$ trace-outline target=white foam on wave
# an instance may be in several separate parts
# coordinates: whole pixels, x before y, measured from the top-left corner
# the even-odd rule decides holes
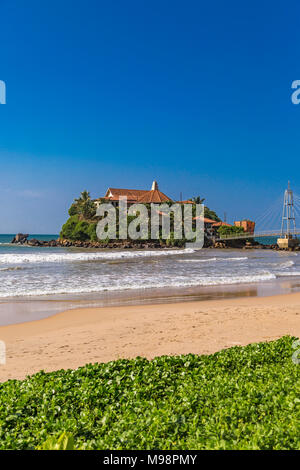
[[[88,261],[126,259],[163,256],[178,255],[193,253],[195,250],[189,248],[185,249],[175,249],[139,251],[125,251],[111,252],[65,253],[28,253],[16,254],[18,253],[0,254],[0,263],[7,264],[38,263],[55,263]]]
[[[276,276],[278,277],[293,276],[300,276],[300,271],[286,271],[288,272],[282,271],[284,272],[276,272]]]
[[[214,258],[198,259],[194,259],[180,260],[177,261],[181,262],[186,262],[203,263],[217,261],[228,261],[233,262],[240,261],[244,261],[248,259],[248,257],[232,257],[224,258],[212,257]]]
[[[284,269],[285,268],[287,268],[292,266],[296,263],[294,261],[290,260],[279,264],[280,267]]]
[[[53,285],[45,284],[42,288],[36,289],[29,288],[25,285],[20,285],[15,288],[13,292],[0,291],[0,297],[33,296],[37,296],[61,294],[76,294],[99,293],[107,291],[120,291],[138,289],[172,288],[176,287],[178,288],[202,286],[212,286],[251,283],[273,280],[277,277],[273,274],[268,272],[261,272],[263,273],[241,276],[234,276],[228,277],[224,276],[214,277],[205,276],[196,278],[183,278],[173,279],[169,278],[158,282],[152,278],[149,282],[148,278],[140,279],[138,284],[135,278],[131,279],[124,279],[113,284],[109,284],[92,282],[91,278],[88,282],[80,282],[64,285],[63,282]]]

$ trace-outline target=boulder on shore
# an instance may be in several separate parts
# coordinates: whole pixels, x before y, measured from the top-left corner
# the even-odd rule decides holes
[[[22,244],[26,243],[28,238],[29,234],[18,233],[18,235],[17,233],[11,242],[12,243],[18,243]]]
[[[31,246],[42,246],[43,244],[44,243],[34,238],[33,239],[27,240],[27,244]]]

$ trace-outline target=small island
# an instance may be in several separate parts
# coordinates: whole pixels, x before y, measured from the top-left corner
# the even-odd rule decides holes
[[[53,246],[91,248],[142,248],[146,249],[161,248],[184,247],[187,242],[186,238],[177,239],[174,235],[174,214],[170,214],[170,236],[166,239],[162,238],[161,227],[156,239],[151,238],[150,224],[147,239],[141,239],[133,240],[129,238],[125,239],[118,239],[119,229],[119,199],[126,196],[128,208],[137,203],[146,207],[150,220],[151,204],[164,204],[168,207],[175,203],[180,205],[183,214],[184,205],[190,204],[192,208],[193,220],[193,229],[196,224],[196,205],[204,203],[205,199],[198,196],[182,201],[174,201],[164,193],[159,190],[157,181],[153,181],[151,190],[138,190],[114,188],[108,188],[104,196],[96,199],[92,199],[89,191],[85,190],[81,192],[80,196],[74,200],[69,209],[69,217],[61,229],[59,239],[47,241],[28,238],[28,234],[17,234],[11,243],[26,244],[33,246]],[[249,220],[235,221],[233,225],[221,220],[215,211],[204,205],[204,248],[267,248],[277,248],[274,246],[262,245],[251,237],[234,240],[228,240],[221,238],[225,236],[243,234],[247,233],[254,234],[255,223]],[[97,214],[97,208],[109,202],[116,208],[116,239],[107,238],[99,240],[96,232],[97,224],[101,218]],[[127,214],[127,225],[136,217]],[[165,215],[160,211],[160,215]]]

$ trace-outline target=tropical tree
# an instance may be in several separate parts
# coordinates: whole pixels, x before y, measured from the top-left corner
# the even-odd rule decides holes
[[[80,197],[75,199],[69,210],[69,212],[70,216],[77,215],[84,219],[91,219],[95,216],[96,212],[96,208],[94,203],[91,199],[90,194],[87,190],[83,190],[85,191],[82,191]]]
[[[80,197],[76,199],[75,197],[75,203],[80,204],[78,205],[83,204],[91,200],[90,193],[89,191],[86,190],[82,191]]]
[[[216,213],[216,212],[210,209],[206,206],[204,208],[204,217],[214,220],[217,222],[220,222],[221,220]]]
[[[236,235],[244,233],[244,229],[242,227],[234,226],[227,226],[223,225],[225,226],[220,226],[218,230],[218,233],[222,236]]]
[[[206,206],[204,206],[204,217],[214,220],[217,222],[218,222],[221,220],[216,213],[216,212],[210,209]],[[201,198],[200,196],[197,196],[190,199],[188,199],[194,203],[192,212],[193,214],[193,218],[196,214],[196,204],[203,204],[205,200],[205,198]]]
[[[192,200],[195,204],[203,204],[203,203],[205,200],[205,198],[202,198],[199,196],[195,197],[193,197]]]

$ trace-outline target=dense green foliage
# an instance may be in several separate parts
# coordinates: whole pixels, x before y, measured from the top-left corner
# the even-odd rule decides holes
[[[69,210],[70,217],[62,227],[60,234],[60,238],[68,239],[74,241],[97,241],[96,228],[97,223],[95,219],[96,211],[96,207],[93,201],[91,200],[89,191],[84,190],[81,194],[79,198],[74,200]]]
[[[65,432],[63,432],[59,437],[53,436],[48,437],[45,442],[43,442],[39,447],[38,445],[37,450],[75,450],[79,449],[75,447],[74,443],[74,439],[72,435]]]
[[[72,435],[76,448],[113,449],[296,449],[300,447],[299,418],[300,366],[292,363],[293,338],[285,337],[276,341],[231,348],[209,356],[188,355],[175,357],[160,357],[151,361],[141,358],[130,360],[119,360],[104,364],[87,365],[76,370],[63,370],[51,373],[41,372],[23,381],[12,380],[0,385],[0,449],[24,449],[55,445],[68,445]],[[50,436],[57,438],[64,432],[64,437],[57,441]]]
[[[204,217],[214,220],[217,222],[220,222],[221,220],[216,213],[216,212],[210,209],[206,206],[204,208]]]
[[[218,232],[221,236],[232,235],[243,233],[244,233],[244,231],[243,227],[233,226],[226,226],[224,225],[219,227]]]
[[[97,241],[96,230],[96,222],[89,222],[84,220],[80,220],[79,215],[72,215],[63,226],[60,235],[61,238],[68,239],[74,241],[78,240],[81,241],[88,241],[86,240]]]

